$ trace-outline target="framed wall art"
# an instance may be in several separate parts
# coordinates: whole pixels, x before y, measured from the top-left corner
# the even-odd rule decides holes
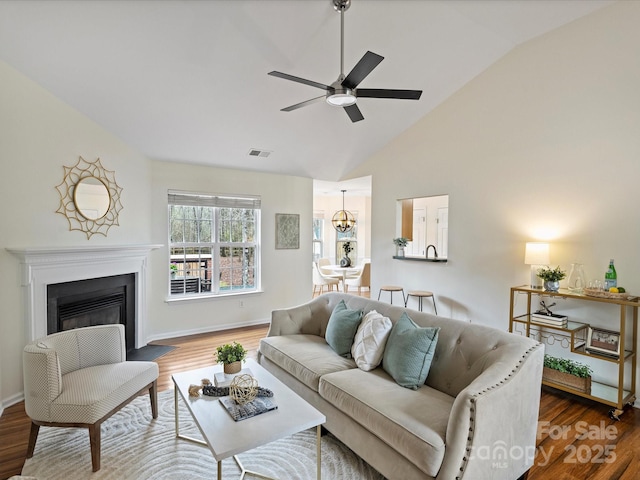
[[[276,214],[276,236],[275,249],[299,249],[300,229],[300,218],[299,214]]]

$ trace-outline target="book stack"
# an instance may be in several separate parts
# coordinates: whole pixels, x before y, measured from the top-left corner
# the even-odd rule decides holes
[[[235,421],[240,421],[277,409],[277,405],[273,399],[265,397],[257,397],[253,400],[247,403],[241,405],[230,397],[222,397],[219,400]]]
[[[231,383],[236,376],[246,374],[252,376],[254,376],[249,368],[244,368],[239,372],[235,374],[226,374],[223,372],[219,372],[215,373],[214,378],[214,383],[216,387],[223,387],[230,386]]]
[[[536,312],[531,315],[532,317],[532,321],[535,323],[553,326],[560,327],[566,327],[568,322],[568,317],[563,315],[555,314],[548,314],[545,312]]]

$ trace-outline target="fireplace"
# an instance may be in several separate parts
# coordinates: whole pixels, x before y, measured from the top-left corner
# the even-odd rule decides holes
[[[132,273],[127,274],[52,284],[47,286],[47,334],[88,326],[112,324],[124,324],[127,353],[136,348],[135,309],[136,276]]]
[[[21,267],[21,281],[25,295],[25,324],[27,342],[46,336],[48,332],[48,289],[50,285],[69,283],[83,280],[110,277],[131,274],[135,277],[135,294],[130,297],[135,310],[132,322],[127,314],[127,329],[134,329],[134,335],[127,334],[127,342],[134,342],[134,348],[138,349],[146,346],[148,317],[147,312],[148,256],[150,252],[163,246],[162,245],[122,245],[39,248],[8,248],[7,250],[20,259]],[[110,306],[111,312],[105,316],[113,315],[113,310]]]

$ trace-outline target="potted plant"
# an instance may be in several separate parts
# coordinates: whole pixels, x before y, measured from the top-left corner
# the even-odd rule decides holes
[[[393,238],[393,242],[396,246],[396,255],[399,256],[404,256],[404,248],[407,246],[409,239],[404,237]]]
[[[561,270],[558,265],[554,270],[548,267],[544,267],[538,270],[537,275],[540,278],[544,281],[544,289],[548,291],[558,291],[559,287],[559,281],[566,277],[566,272]]]
[[[588,366],[569,359],[555,357],[545,354],[543,366],[543,380],[556,384],[571,388],[585,393],[590,394],[591,390],[591,379],[592,369]]]
[[[178,269],[177,265],[175,262],[171,262],[173,263],[170,263],[170,268],[171,278],[173,278],[176,276]]]
[[[242,345],[234,341],[232,344],[225,344],[217,347],[215,355],[217,362],[223,364],[224,374],[234,374],[239,372],[242,368],[241,363],[245,360],[247,352]]]

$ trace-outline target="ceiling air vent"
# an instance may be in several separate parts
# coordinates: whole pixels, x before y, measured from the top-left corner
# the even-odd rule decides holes
[[[251,156],[257,157],[261,157],[265,158],[269,156],[272,152],[270,151],[255,149],[250,149],[248,155]]]

